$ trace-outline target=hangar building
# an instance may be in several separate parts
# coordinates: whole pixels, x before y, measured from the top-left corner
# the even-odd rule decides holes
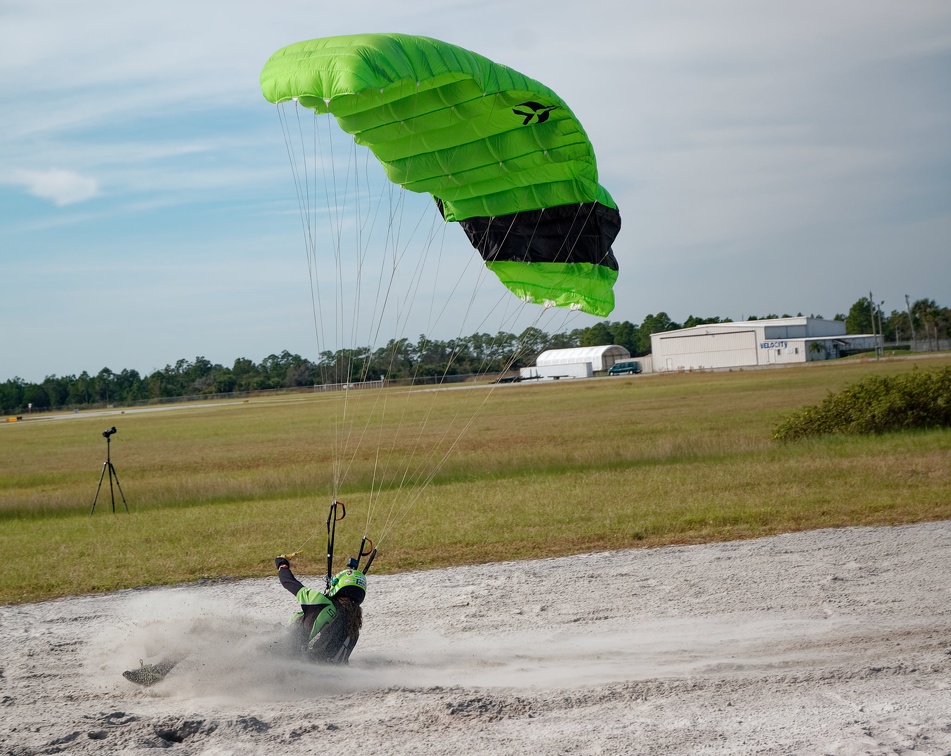
[[[876,349],[880,344],[880,335],[846,335],[844,322],[805,317],[792,317],[775,319],[701,325],[695,327],[651,334],[653,370],[657,372],[722,369],[798,363],[837,358],[848,354]]]

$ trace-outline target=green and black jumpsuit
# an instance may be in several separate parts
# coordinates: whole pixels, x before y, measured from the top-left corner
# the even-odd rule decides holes
[[[280,557],[275,560],[281,585],[294,595],[302,609],[294,618],[295,642],[305,656],[315,661],[346,664],[360,633],[348,632],[349,618],[342,616],[338,603],[320,591],[305,586],[293,575],[287,558]]]

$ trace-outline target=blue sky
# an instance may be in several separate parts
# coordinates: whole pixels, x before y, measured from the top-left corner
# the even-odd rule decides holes
[[[145,4],[99,0],[14,0],[0,4],[0,380],[134,368],[142,373],[200,355],[229,366],[238,356],[258,360],[284,349],[315,358],[314,326],[293,188],[277,116],[260,95],[257,78],[268,55],[286,44],[314,37],[375,31],[423,34],[467,47],[551,85],[583,121],[598,154],[601,179],[620,206],[624,226],[615,248],[621,268],[614,319],[640,322],[648,312],[738,318],[775,312],[834,315],[871,290],[887,311],[904,307],[904,295],[951,304],[951,9],[947,2],[648,2],[639,0],[454,2],[226,2]],[[583,315],[571,327],[597,322]]]

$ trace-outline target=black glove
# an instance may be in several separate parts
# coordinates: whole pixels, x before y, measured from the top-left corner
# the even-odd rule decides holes
[[[282,556],[275,559],[275,565],[278,570],[282,567],[290,567],[290,561],[285,557]]]

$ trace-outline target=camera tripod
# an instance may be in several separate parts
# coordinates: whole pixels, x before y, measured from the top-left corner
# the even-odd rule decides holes
[[[107,469],[109,474],[109,484],[112,507],[112,511],[114,514],[116,510],[113,486],[113,480],[115,481],[115,485],[118,489],[123,503],[128,513],[129,508],[121,488],[116,470],[111,460],[111,435],[116,432],[114,427],[110,430],[103,433],[107,443],[107,459],[103,464],[103,468],[100,477],[95,497],[90,510],[90,517],[93,514]]]

